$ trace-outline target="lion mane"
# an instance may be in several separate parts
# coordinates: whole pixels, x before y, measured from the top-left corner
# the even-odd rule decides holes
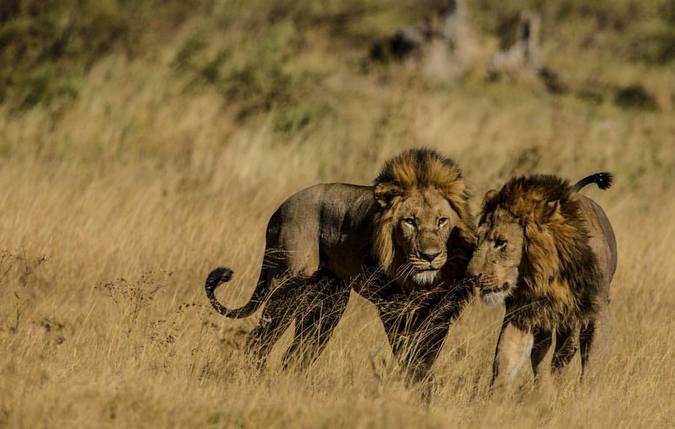
[[[518,220],[524,231],[525,243],[520,269],[522,284],[509,299],[517,310],[511,317],[513,321],[524,327],[536,325],[546,327],[586,320],[596,310],[594,297],[601,286],[602,277],[594,254],[589,244],[589,232],[581,214],[581,208],[573,189],[567,181],[555,176],[536,175],[512,179],[497,193],[485,202],[481,219],[481,223],[499,208],[506,210]]]
[[[386,162],[380,173],[374,181],[374,191],[376,198],[393,200],[393,204],[390,209],[382,211],[376,215],[372,251],[378,262],[381,269],[391,277],[395,277],[395,269],[400,265],[393,237],[393,232],[395,225],[393,214],[397,198],[403,198],[408,193],[416,189],[436,188],[457,214],[459,219],[448,241],[448,261],[443,270],[445,278],[457,278],[459,274],[463,274],[475,246],[475,224],[468,203],[470,197],[461,170],[454,161],[431,149],[416,149],[406,151]]]

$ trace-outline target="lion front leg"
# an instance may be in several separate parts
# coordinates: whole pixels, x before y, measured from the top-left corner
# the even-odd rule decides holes
[[[560,375],[564,369],[574,357],[578,349],[578,336],[579,328],[576,326],[559,326],[556,330],[556,344],[552,364],[552,370],[555,375]]]
[[[493,373],[491,383],[491,389],[499,388],[510,384],[523,364],[531,354],[534,341],[533,333],[530,330],[517,327],[511,322],[505,319],[498,339],[495,356],[493,364]]]
[[[440,324],[435,326],[422,327],[414,332],[401,332],[398,334],[407,338],[404,346],[398,348],[397,358],[404,367],[406,372],[406,380],[409,386],[422,382],[428,382],[432,381],[430,371],[438,356],[443,344],[449,330],[449,324]]]
[[[530,356],[532,369],[536,380],[539,381],[543,378],[546,378],[547,373],[550,372],[550,366],[544,359],[550,349],[552,342],[552,330],[540,328],[535,328],[533,331],[533,344]]]
[[[422,327],[413,320],[408,320],[404,317],[392,323],[385,322],[385,329],[396,360],[402,369],[405,381],[407,387],[419,387],[423,402],[430,403],[434,382],[431,369],[438,356],[448,332],[450,323],[442,323],[431,325],[424,324]]]

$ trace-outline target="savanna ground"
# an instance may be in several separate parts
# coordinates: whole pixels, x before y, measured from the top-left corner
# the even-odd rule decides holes
[[[675,427],[675,359],[673,347],[675,296],[675,78],[673,57],[675,10],[670,1],[526,2],[470,1],[471,23],[477,30],[477,62],[461,82],[429,82],[405,66],[364,67],[368,41],[424,13],[419,3],[378,0],[316,2],[291,0],[157,2],[95,1],[39,2],[11,0],[0,6],[0,285],[0,427],[613,427]],[[370,183],[383,161],[403,148],[430,146],[458,160],[474,192],[476,210],[483,193],[516,173],[555,173],[574,180],[603,169],[616,174],[611,191],[585,190],[606,209],[618,236],[620,259],[611,294],[612,352],[601,383],[578,386],[578,359],[553,393],[544,395],[530,385],[529,368],[522,369],[522,387],[508,400],[487,397],[491,361],[503,310],[472,303],[452,330],[434,369],[439,381],[429,408],[401,384],[374,308],[356,295],[323,356],[307,374],[279,373],[279,358],[288,336],[276,348],[270,370],[257,375],[247,368],[240,346],[255,317],[237,322],[217,316],[205,299],[202,286],[207,271],[218,265],[231,266],[237,275],[220,298],[232,306],[246,302],[258,275],[267,218],[290,193],[318,182]],[[561,75],[570,90],[552,95],[532,80],[485,82],[484,63],[505,23],[525,6],[541,10],[544,22],[541,58]],[[616,103],[615,89],[637,85],[652,97],[636,106]]]

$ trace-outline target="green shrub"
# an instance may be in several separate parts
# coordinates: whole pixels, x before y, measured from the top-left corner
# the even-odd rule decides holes
[[[0,4],[0,102],[8,101],[19,107],[27,108],[43,102],[48,103],[61,99],[70,99],[76,94],[77,82],[82,76],[98,59],[117,47],[123,49],[129,54],[137,54],[143,51],[142,41],[150,21],[158,19],[179,21],[197,10],[198,0],[179,1],[143,0],[3,0]]]
[[[246,109],[267,108],[278,103],[293,103],[297,91],[317,79],[311,73],[293,69],[293,59],[316,28],[327,30],[338,46],[350,46],[365,53],[368,45],[373,39],[415,22],[444,0],[49,0],[1,0],[0,5],[0,101],[22,108],[74,99],[81,79],[97,60],[117,49],[130,57],[152,53],[154,48],[176,41],[177,30],[185,20],[192,17],[205,25],[198,35],[183,42],[173,62],[177,70],[191,75],[194,83],[208,84],[229,100],[243,101]],[[589,24],[590,31],[607,33],[593,39],[631,60],[660,64],[669,63],[675,54],[675,7],[672,0],[562,0],[553,2],[541,0],[466,0],[477,32],[498,35],[503,42],[514,35],[513,28],[523,10],[539,11],[542,15],[544,37],[556,37],[561,30],[572,28],[576,20]],[[568,42],[583,44],[584,34]]]
[[[631,59],[653,64],[665,64],[671,62],[675,57],[675,24],[666,24],[659,20],[652,20],[638,26],[627,35],[627,44],[626,49],[630,58]]]
[[[244,33],[237,36],[230,34],[229,38],[224,34],[216,32],[217,37],[210,37],[200,32],[194,34],[185,40],[175,56],[173,66],[180,73],[187,76],[191,87],[207,86],[221,94],[227,102],[237,101],[242,107],[242,111],[270,110],[275,104],[292,102],[296,86],[301,85],[308,76],[301,72],[292,73],[288,71],[287,62],[297,53],[296,32],[291,22],[285,21],[260,30],[255,38],[248,38]],[[209,44],[207,38],[218,42]]]

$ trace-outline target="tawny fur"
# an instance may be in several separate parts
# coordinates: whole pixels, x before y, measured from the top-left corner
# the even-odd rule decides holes
[[[469,208],[468,203],[470,196],[460,169],[451,159],[444,157],[435,151],[423,149],[415,149],[406,151],[386,162],[382,170],[374,182],[374,193],[376,198],[389,199],[402,199],[412,191],[433,188],[437,189],[450,203],[452,207],[459,215],[460,220],[456,226],[462,241],[471,244],[475,244],[475,232],[474,219]],[[393,205],[387,209],[377,214],[375,218],[376,227],[373,239],[373,253],[377,258],[381,269],[393,277],[395,272],[399,268],[400,262],[397,257],[393,234],[395,225]]]
[[[492,386],[510,383],[526,358],[530,356],[535,377],[542,373],[540,366],[555,336],[555,348],[552,361],[552,370],[557,373],[570,362],[577,349],[581,350],[582,374],[595,374],[601,369],[607,352],[609,287],[616,268],[617,256],[615,237],[608,219],[598,204],[577,191],[594,182],[602,189],[610,188],[612,177],[609,173],[598,173],[580,180],[574,187],[559,177],[539,175],[515,178],[506,183],[499,192],[491,191],[486,194],[478,229],[478,243],[468,267],[469,273],[478,278],[482,296],[487,303],[505,302],[506,310],[494,358]]]
[[[511,298],[517,307],[520,302],[522,310],[514,318],[520,325],[552,327],[562,323],[571,323],[584,320],[595,311],[593,298],[599,289],[601,278],[596,258],[589,245],[589,233],[581,213],[578,198],[567,181],[553,176],[532,176],[516,178],[510,181],[492,198],[485,202],[480,222],[494,216],[496,211],[505,210],[522,224],[525,232],[526,245],[521,266],[522,287],[518,288]]]
[[[267,226],[266,251],[258,283],[249,302],[237,310],[226,308],[215,297],[215,287],[231,278],[233,272],[224,268],[213,271],[205,285],[206,294],[214,308],[223,315],[236,318],[247,317],[264,305],[262,316],[247,340],[247,350],[260,366],[264,365],[272,347],[290,324],[295,320],[295,333],[293,341],[283,358],[284,365],[297,361],[302,368],[310,365],[321,353],[345,310],[352,290],[375,304],[395,356],[406,372],[408,381],[416,382],[426,379],[451,324],[460,314],[473,292],[472,283],[465,280],[466,266],[475,246],[474,221],[468,206],[468,194],[461,172],[454,162],[434,151],[426,149],[415,149],[404,152],[387,162],[372,187],[337,183],[317,185],[300,191],[287,199],[272,216]]]

